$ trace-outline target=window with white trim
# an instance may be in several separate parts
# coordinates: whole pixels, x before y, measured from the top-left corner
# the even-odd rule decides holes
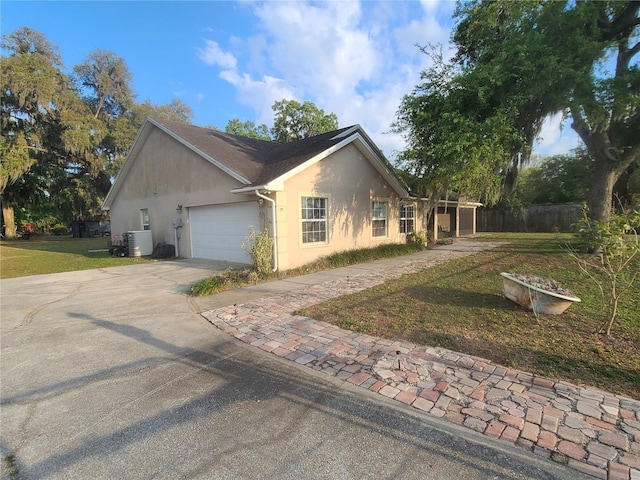
[[[150,226],[148,213],[148,209],[141,209],[141,217],[142,229],[145,230],[150,230]]]
[[[303,244],[320,243],[327,243],[327,198],[317,197],[301,197],[301,204],[302,232],[302,240]]]
[[[372,237],[386,237],[387,235],[388,202],[384,201],[372,201]]]
[[[413,204],[402,204],[400,207],[400,233],[407,234],[415,232],[415,208]]]

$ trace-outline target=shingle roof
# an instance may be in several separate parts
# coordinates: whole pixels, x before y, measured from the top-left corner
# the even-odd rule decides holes
[[[293,175],[298,167],[304,167],[307,162],[320,160],[333,152],[332,147],[339,148],[354,143],[369,160],[375,169],[381,174],[397,193],[404,197],[409,195],[405,185],[396,176],[392,167],[378,148],[358,124],[297,141],[286,143],[271,142],[223,133],[214,129],[204,128],[171,121],[154,119],[149,117],[139,132],[130,152],[103,203],[103,209],[108,210],[121,187],[122,179],[126,177],[137,154],[145,143],[139,139],[147,136],[151,128],[158,128],[198,154],[240,182],[241,186],[230,191],[234,193],[242,193],[262,188],[282,188],[277,184],[289,175]]]
[[[229,134],[213,129],[205,128],[164,120],[152,119],[153,123],[159,124],[189,144],[249,181],[253,185],[257,186],[266,184],[290,171],[316,155],[328,149],[345,139],[340,134],[354,127],[347,127],[297,141],[285,143],[279,143],[255,139]]]

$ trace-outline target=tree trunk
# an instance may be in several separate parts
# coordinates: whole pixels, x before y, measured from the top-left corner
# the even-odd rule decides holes
[[[593,157],[595,166],[590,190],[587,196],[587,204],[589,208],[589,217],[594,220],[603,221],[610,221],[612,210],[614,186],[621,176],[638,155],[636,147],[625,150],[621,147],[616,147],[610,140],[609,129],[593,127],[587,124],[582,117],[579,110],[571,109],[573,120],[572,127],[580,137],[587,148],[588,153]]]
[[[588,194],[587,203],[589,210],[589,215],[591,219],[605,221],[610,219],[612,210],[613,196],[614,185],[624,170],[612,169],[610,161],[603,155],[604,158],[596,158],[594,175],[592,181],[590,190]]]
[[[16,229],[14,214],[14,210],[12,206],[3,201],[2,204],[3,229],[3,233],[6,238],[14,238],[17,236]]]

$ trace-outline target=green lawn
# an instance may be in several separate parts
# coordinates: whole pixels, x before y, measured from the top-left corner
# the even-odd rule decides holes
[[[372,289],[332,300],[299,313],[352,330],[386,338],[407,340],[415,343],[442,347],[486,358],[501,364],[551,377],[561,378],[574,383],[592,385],[640,399],[640,297],[637,286],[621,303],[619,318],[609,338],[597,332],[603,320],[602,301],[599,290],[581,274],[566,253],[566,244],[572,237],[549,234],[486,234],[478,239],[511,242],[498,248],[454,261],[391,281]],[[500,272],[527,273],[556,280],[563,286],[572,290],[583,302],[572,305],[562,316],[535,315],[502,297]],[[640,268],[640,259],[631,267]]]
[[[150,261],[142,258],[122,258],[109,256],[107,249],[107,237],[91,238],[74,238],[66,236],[41,236],[37,235],[28,240],[3,240],[0,244],[0,278],[12,278],[21,276],[72,271],[135,264]]]

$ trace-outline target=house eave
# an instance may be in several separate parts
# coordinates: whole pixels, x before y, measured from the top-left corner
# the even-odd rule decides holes
[[[255,185],[237,188],[230,190],[231,193],[236,194],[253,194],[256,190],[264,192],[284,191],[284,186],[282,183],[274,182],[269,182],[271,183],[260,185]]]
[[[119,181],[121,177],[126,174],[130,168],[131,160],[135,155],[139,149],[142,142],[141,138],[148,135],[148,129],[146,128],[146,121],[137,133],[131,148],[115,178],[113,183],[103,202],[101,209],[104,211],[109,211],[112,202],[120,189],[121,185]]]
[[[461,206],[476,207],[480,207],[484,204],[477,202],[458,201],[454,200],[439,200],[437,205],[446,205],[444,206],[453,205]],[[424,199],[422,200],[426,200],[428,199]]]

